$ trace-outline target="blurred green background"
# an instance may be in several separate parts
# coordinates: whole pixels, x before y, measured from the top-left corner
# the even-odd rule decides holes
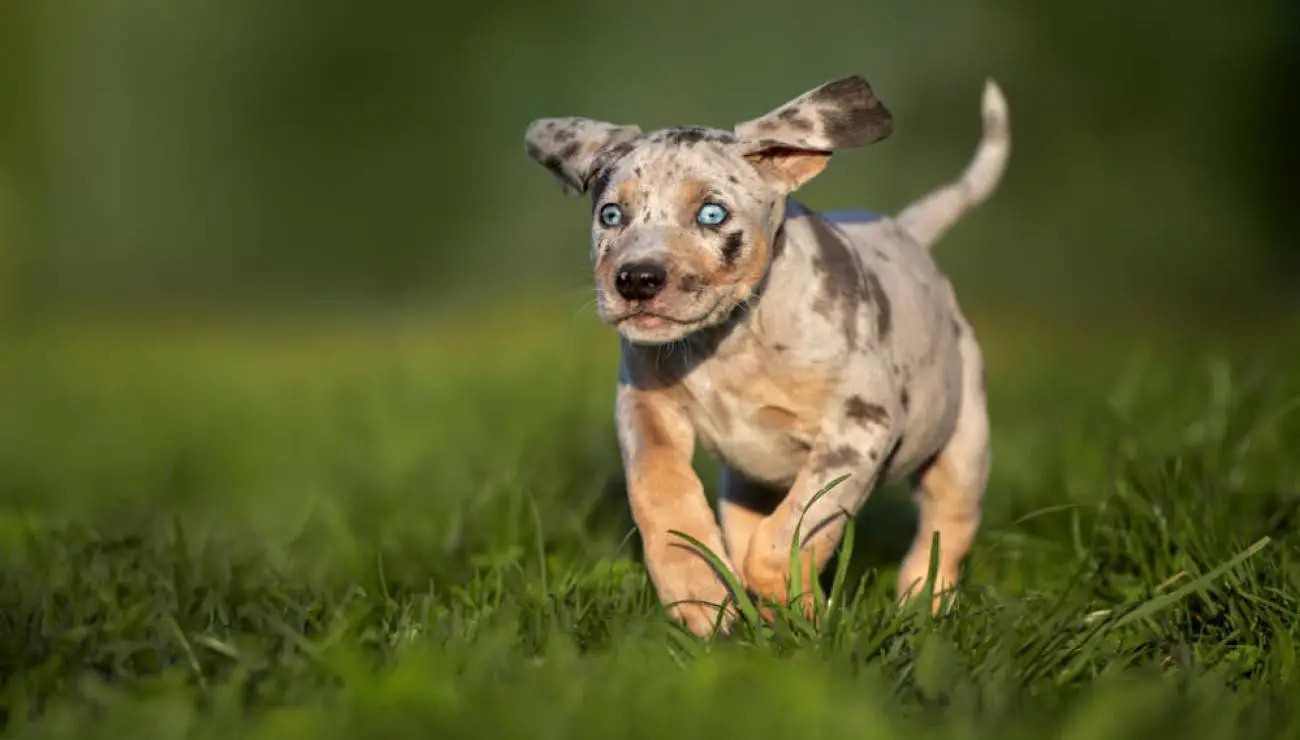
[[[1033,0],[858,3],[845,0],[607,3],[590,1],[437,3],[323,0],[303,4],[260,0],[5,0],[0,7],[0,302],[9,328],[115,317],[131,321],[386,316],[529,306],[541,301],[581,311],[588,277],[585,210],[522,154],[522,131],[536,116],[580,114],[650,127],[690,122],[725,126],[766,110],[829,78],[862,72],[897,116],[896,134],[872,149],[845,154],[802,194],[815,207],[865,206],[894,211],[964,167],[978,136],[978,98],[986,75],[1001,81],[1012,109],[1014,153],[1002,190],[947,238],[938,253],[973,314],[1066,325],[1163,317],[1184,325],[1224,319],[1245,328],[1295,310],[1300,254],[1293,237],[1291,179],[1297,167],[1286,92],[1298,87],[1287,0],[1255,0],[1247,12],[1229,4],[1194,1],[1051,3]]]
[[[192,689],[234,722],[225,698],[274,707],[324,695],[326,655],[362,709],[271,715],[261,732],[274,738],[371,735],[395,706],[427,712],[425,737],[587,736],[574,730],[580,713],[607,723],[593,737],[696,735],[833,726],[835,737],[938,737],[882,728],[872,707],[922,708],[928,649],[893,635],[889,572],[912,536],[902,497],[872,496],[852,562],[872,580],[845,633],[773,671],[743,644],[690,670],[647,621],[658,612],[629,523],[611,407],[617,344],[592,311],[586,206],[523,154],[523,130],[534,117],[578,114],[650,128],[691,122],[729,127],[836,76],[864,74],[896,116],[896,133],[873,148],[844,153],[801,194],[812,207],[896,210],[961,172],[979,139],[979,96],[986,76],[999,80],[1010,102],[1014,152],[1001,189],[936,247],[987,353],[995,457],[981,538],[969,567],[977,608],[941,628],[988,699],[977,712],[956,699],[943,737],[1148,737],[1110,704],[1085,707],[1091,729],[1006,731],[1102,672],[1147,659],[1208,666],[1264,695],[1295,690],[1300,582],[1293,512],[1299,510],[1300,254],[1293,221],[1298,147],[1288,98],[1300,85],[1295,0],[1094,2],[681,2],[420,3],[391,0],[0,0],[0,726],[45,713],[44,737],[242,737],[252,731],[188,714]],[[1066,638],[1100,614],[1142,603],[1147,611],[1091,654]],[[164,675],[175,703],[137,705],[132,692],[111,712],[86,670],[133,691]],[[1222,586],[1228,617],[1199,583],[1267,533],[1278,540]],[[1233,715],[1196,700],[1162,708],[1212,738]],[[397,673],[336,668],[348,645],[362,645]],[[1173,603],[1164,587],[1192,583],[1200,596]]]

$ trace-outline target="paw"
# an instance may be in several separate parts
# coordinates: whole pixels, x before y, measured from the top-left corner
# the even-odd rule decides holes
[[[704,558],[688,547],[677,545],[658,550],[654,559],[648,562],[661,603],[665,606],[670,617],[681,623],[694,635],[704,637],[713,635],[716,627],[718,634],[727,634],[737,615],[736,606],[725,581]],[[723,559],[723,566],[734,571],[732,565]]]
[[[793,584],[790,556],[788,550],[780,556],[762,556],[758,550],[752,548],[744,563],[742,577],[746,588],[760,600],[769,604],[773,602],[782,606],[794,604],[801,606],[807,619],[812,620],[815,616],[815,605],[816,571],[808,562],[807,554],[801,554],[804,564],[798,593],[792,593],[791,588]],[[760,614],[770,623],[775,615],[769,606],[760,606]]]
[[[718,605],[724,604],[728,597],[725,588],[718,597],[695,600],[687,600],[677,603],[670,602],[668,610],[671,617],[686,627],[689,632],[699,637],[710,637],[715,634],[724,635],[729,633],[736,617],[735,607],[729,604],[720,612]],[[708,603],[691,603],[695,601]]]
[[[896,590],[896,600],[901,605],[909,604],[916,598],[923,596],[929,572],[929,561],[922,563],[906,562],[899,572]],[[957,569],[952,567],[940,567],[936,574],[930,609],[932,614],[938,614],[944,609],[945,601],[950,609],[955,601],[958,576]]]
[[[790,571],[788,558],[784,561],[760,555],[752,548],[743,565],[742,572],[743,582],[746,588],[761,599],[772,600],[785,605],[789,599]]]

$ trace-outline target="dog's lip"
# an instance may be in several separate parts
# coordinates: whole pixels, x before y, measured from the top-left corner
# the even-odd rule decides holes
[[[681,326],[692,326],[701,324],[718,309],[716,304],[696,317],[684,318],[646,309],[635,309],[613,317],[609,322],[615,325],[619,325],[640,319],[657,319],[664,322]]]
[[[651,307],[643,305],[627,307],[622,312],[610,314],[602,311],[602,320],[608,325],[618,327],[630,322],[634,322],[638,319],[649,319],[658,320],[651,323],[663,323],[685,327],[693,327],[707,323],[726,302],[726,297],[718,296],[713,303],[704,310],[692,316],[684,317],[665,312],[657,307]]]
[[[657,312],[645,310],[634,310],[615,317],[614,323],[622,323],[628,321],[639,319],[658,319],[677,324],[688,324],[697,323],[699,320],[685,320],[669,315]]]

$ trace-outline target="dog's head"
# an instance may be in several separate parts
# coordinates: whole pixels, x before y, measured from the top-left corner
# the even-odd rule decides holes
[[[856,76],[825,83],[765,115],[736,125],[731,132],[705,127],[675,127],[647,133],[632,125],[617,125],[580,117],[537,119],[526,129],[526,152],[555,176],[568,194],[588,194],[592,204],[592,248],[599,316],[634,343],[658,344],[676,341],[695,331],[722,323],[736,307],[750,298],[767,273],[786,197],[823,170],[834,150],[865,146],[891,134],[892,117],[863,78]]]

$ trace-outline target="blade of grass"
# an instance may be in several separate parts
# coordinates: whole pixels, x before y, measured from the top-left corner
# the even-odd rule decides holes
[[[1229,572],[1248,559],[1257,554],[1270,544],[1271,537],[1265,536],[1231,559],[1200,577],[1172,592],[1150,599],[1135,609],[1127,613],[1108,625],[1107,629],[1117,629],[1138,620],[1147,618],[1179,601],[1194,591],[1202,589]]]
[[[832,581],[830,593],[820,607],[824,612],[825,621],[824,632],[828,634],[835,634],[847,610],[843,602],[848,574],[848,569],[855,538],[853,518],[845,511],[847,523],[839,547],[835,574]]]
[[[1271,541],[1271,537],[1265,536],[1223,564],[1172,592],[1150,599],[1111,621],[1101,620],[1079,644],[1078,652],[1057,678],[1058,685],[1069,682],[1084,668],[1095,653],[1103,637],[1108,633],[1140,620],[1146,620],[1184,598],[1193,592],[1205,589],[1209,584],[1225,575],[1264,549]]]
[[[803,595],[803,583],[804,571],[802,553],[803,548],[802,535],[803,524],[809,510],[835,487],[851,476],[844,474],[834,479],[817,491],[803,508],[796,523],[790,546],[790,577],[787,586],[792,602]],[[820,592],[817,573],[811,573],[810,578],[813,582],[812,587],[814,591],[813,597],[815,604],[818,599]],[[809,553],[811,563],[816,561],[811,558],[813,553]]]

